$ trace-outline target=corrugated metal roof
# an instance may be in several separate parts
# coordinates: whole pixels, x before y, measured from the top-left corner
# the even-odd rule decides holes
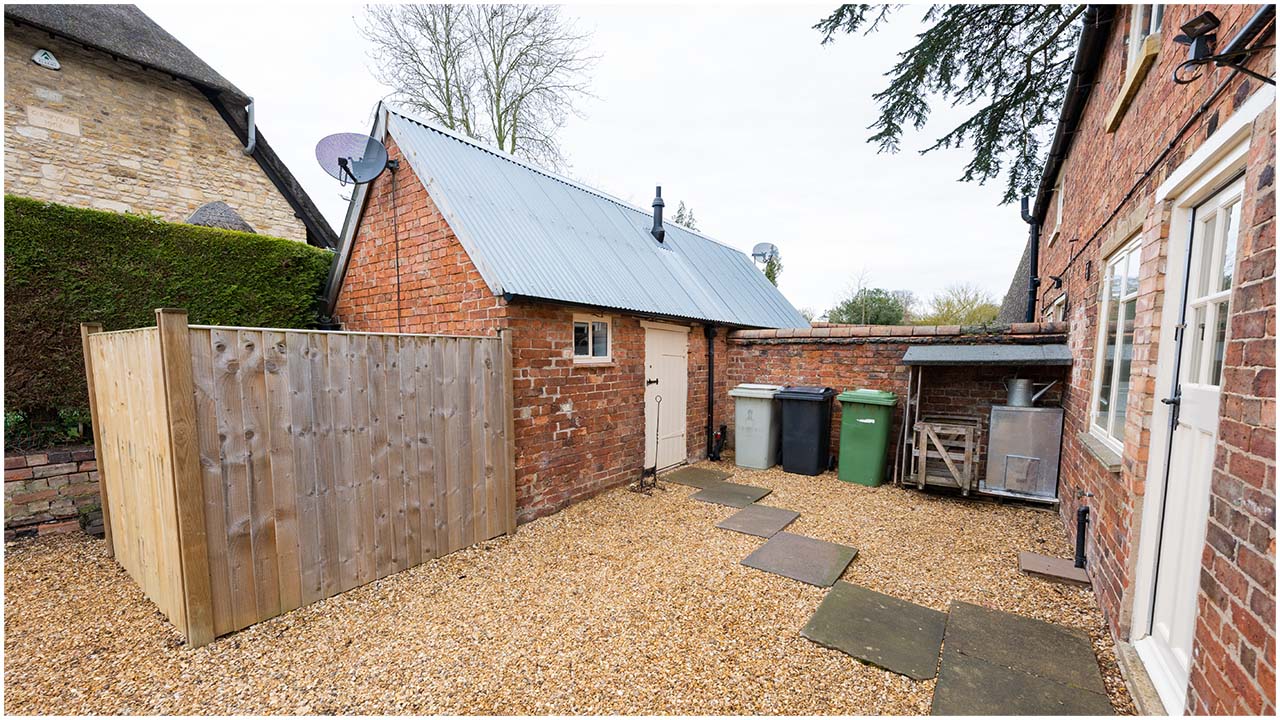
[[[808,327],[808,323],[767,279],[746,254],[668,221],[664,244],[651,237],[651,213],[446,131],[390,110],[388,130],[452,228],[486,282],[495,293],[750,327]]]
[[[940,345],[915,346],[908,348],[903,358],[903,364],[910,365],[1052,365],[1070,366],[1073,361],[1068,346],[1064,344],[1036,345],[987,344],[971,345]]]

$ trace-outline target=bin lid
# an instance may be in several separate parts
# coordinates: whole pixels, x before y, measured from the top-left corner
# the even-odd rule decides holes
[[[743,383],[730,390],[728,394],[733,397],[772,399],[778,391],[782,390],[782,386],[767,384]]]
[[[896,404],[896,394],[891,392],[860,388],[855,390],[847,391],[840,393],[836,398],[842,402],[852,402],[864,404],[881,405],[892,406]]]
[[[795,386],[786,386],[775,396],[779,399],[808,401],[813,402],[819,402],[828,401],[835,393],[834,389],[829,387]]]

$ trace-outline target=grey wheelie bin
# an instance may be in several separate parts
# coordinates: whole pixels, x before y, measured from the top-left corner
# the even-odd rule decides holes
[[[776,385],[743,383],[728,392],[735,402],[735,462],[737,466],[755,469],[767,469],[776,464],[780,437],[781,422],[779,404],[775,397],[782,388]]]

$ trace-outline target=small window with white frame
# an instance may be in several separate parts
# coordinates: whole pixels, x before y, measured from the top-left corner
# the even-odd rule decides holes
[[[1063,322],[1066,320],[1067,294],[1064,292],[1055,299],[1044,311],[1042,317],[1044,322]]]
[[[575,314],[573,318],[573,361],[578,364],[600,364],[612,362],[612,324],[609,316]]]
[[[1118,452],[1123,448],[1127,403],[1133,354],[1133,342],[1139,281],[1140,237],[1136,233],[1124,246],[1107,258],[1101,282],[1101,295],[1099,305],[1099,329],[1091,407],[1091,432]]]
[[[1055,212],[1053,230],[1048,239],[1046,244],[1050,246],[1055,242],[1062,232],[1064,196],[1064,182],[1060,177],[1054,186],[1053,193],[1055,208]]]
[[[1132,13],[1128,43],[1128,68],[1134,67],[1141,55],[1144,43],[1148,37],[1159,35],[1162,25],[1165,6],[1161,4],[1136,4],[1131,6]]]

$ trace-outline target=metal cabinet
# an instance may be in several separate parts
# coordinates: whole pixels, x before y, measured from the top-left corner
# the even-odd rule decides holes
[[[983,493],[1043,501],[1057,502],[1057,493],[1063,422],[1063,409],[1054,407],[1021,407],[998,405],[991,408],[986,476],[979,490]]]

